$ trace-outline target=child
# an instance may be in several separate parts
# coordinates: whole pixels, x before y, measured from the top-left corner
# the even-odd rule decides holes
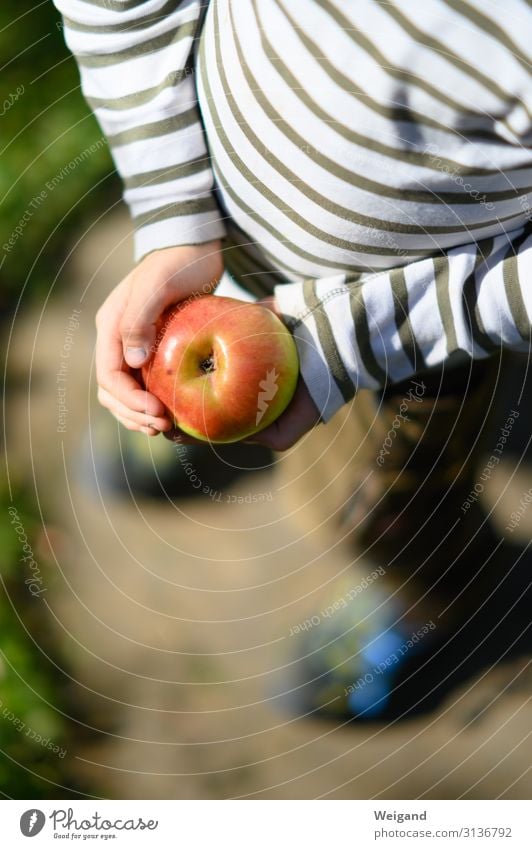
[[[530,209],[532,189],[530,45],[532,41],[532,15],[527,0],[509,0],[503,6],[474,0],[414,0],[210,0],[55,0],[65,19],[65,37],[79,64],[83,91],[108,138],[136,228],[136,267],[111,293],[98,312],[97,369],[100,402],[127,428],[153,435],[172,428],[161,404],[139,387],[133,371],[149,359],[157,319],[166,307],[198,291],[216,291],[266,299],[294,332],[302,366],[297,397],[283,416],[256,439],[279,451],[291,446],[320,421],[326,423],[363,388],[381,392],[380,416],[395,408],[412,376],[428,388],[420,406],[430,427],[431,447],[417,459],[418,472],[404,488],[398,483],[405,462],[409,465],[424,425],[402,429],[402,451],[376,469],[374,485],[354,498],[346,517],[347,526],[362,527],[366,538],[380,540],[383,527],[397,551],[419,521],[419,512],[403,510],[446,441],[467,390],[486,394],[486,358],[503,348],[528,352],[532,311]],[[455,428],[454,444],[471,453],[482,400],[477,400]],[[440,492],[451,480],[471,478],[452,462],[438,477]]]

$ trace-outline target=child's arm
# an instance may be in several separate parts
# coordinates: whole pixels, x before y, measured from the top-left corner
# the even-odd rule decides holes
[[[197,103],[194,81],[193,50],[205,6],[204,0],[185,0],[178,2],[151,0],[128,2],[121,0],[53,0],[64,17],[65,39],[79,66],[82,91],[107,137],[116,166],[125,184],[124,198],[129,206],[135,227],[135,256],[137,260],[151,251],[175,245],[204,243],[221,237],[225,231],[212,193],[213,179]]]
[[[532,235],[529,227],[473,245],[456,248],[434,259],[426,259],[389,272],[381,272],[349,286],[344,275],[276,287],[275,294],[279,310],[294,331],[299,353],[303,378],[325,422],[361,388],[376,388],[405,379],[419,371],[443,362],[455,351],[464,351],[474,359],[483,358],[503,347],[521,352],[530,350],[532,325]]]
[[[222,272],[219,238],[226,232],[212,193],[213,179],[196,100],[192,54],[205,6],[204,0],[125,2],[121,0],[55,0],[55,4],[64,17],[66,41],[76,58],[80,71],[82,89],[109,142],[116,166],[125,184],[124,200],[128,203],[135,227],[135,257],[142,260],[106,299],[98,314],[97,373],[100,400],[127,428],[154,434],[171,426],[159,401],[142,390],[131,370],[148,360],[155,333],[155,322],[164,308],[195,291],[207,291],[214,288]]]

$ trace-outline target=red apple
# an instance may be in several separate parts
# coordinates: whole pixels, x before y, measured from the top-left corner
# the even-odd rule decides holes
[[[163,316],[157,337],[153,357],[142,370],[146,389],[162,401],[174,419],[176,426],[188,434],[201,440],[219,443],[234,442],[250,436],[272,423],[286,408],[295,391],[299,369],[297,351],[291,333],[271,310],[261,305],[214,295],[207,295],[184,301]]]

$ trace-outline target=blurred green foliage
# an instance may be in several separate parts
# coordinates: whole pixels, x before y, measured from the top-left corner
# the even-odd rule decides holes
[[[0,583],[0,795],[18,799],[27,798],[57,798],[77,796],[76,788],[71,788],[73,778],[64,775],[64,760],[75,731],[75,724],[62,716],[66,708],[63,677],[46,655],[54,652],[47,637],[46,612],[42,598],[32,596],[23,580],[32,575],[22,560],[23,548],[15,528],[20,518],[30,548],[35,552],[37,531],[40,525],[33,506],[25,491],[17,486],[12,502],[6,487],[0,487],[0,508],[3,514],[0,523],[0,549],[3,555]],[[32,554],[37,557],[39,570],[45,581],[49,580],[49,570],[41,556]],[[8,514],[8,507],[15,504],[16,516]]]
[[[102,144],[72,170],[67,165],[103,137],[80,93],[78,69],[64,43],[61,18],[51,1],[5,0],[0,5],[0,65],[2,69],[0,104],[0,196],[1,200],[0,263],[0,317],[7,319],[24,289],[24,298],[43,298],[49,291],[74,238],[97,213],[120,199],[120,188],[106,144]],[[5,487],[0,488],[0,795],[15,798],[66,798],[77,795],[72,776],[65,776],[65,761],[43,742],[47,740],[66,750],[79,726],[63,717],[62,712],[68,712],[67,681],[44,655],[58,656],[57,647],[52,645],[46,607],[42,599],[32,597],[21,578],[25,568],[21,560],[21,544],[11,524],[8,509],[12,502],[23,519],[30,546],[40,525],[35,507],[25,488],[18,486],[14,503]],[[52,190],[45,185],[63,173]],[[39,568],[46,572],[46,564],[39,559]]]
[[[102,138],[101,130],[80,93],[78,69],[64,42],[61,18],[51,1],[34,3],[4,0],[0,5],[0,56],[2,68],[0,106],[0,196],[1,200],[0,269],[0,307],[9,308],[27,282],[25,296],[41,295],[49,289],[75,233],[101,209],[115,203],[120,197],[120,185],[114,171],[107,144],[103,143],[71,171],[67,165]],[[51,191],[46,184],[62,174],[60,181]]]

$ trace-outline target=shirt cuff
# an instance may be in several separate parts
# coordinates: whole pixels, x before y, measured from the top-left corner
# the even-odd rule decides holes
[[[200,244],[223,238],[226,232],[225,227],[217,209],[209,209],[203,212],[179,214],[178,205],[172,205],[168,212],[168,217],[160,218],[160,210],[155,210],[151,213],[144,213],[142,219],[142,225],[137,227],[134,236],[134,257],[137,262],[150,252],[164,248],[182,245]]]
[[[358,373],[357,362],[357,351],[350,345],[349,367],[351,375],[347,385],[336,379],[331,363],[331,351],[325,351],[320,336],[319,324],[325,315],[325,305],[320,303],[310,307],[304,291],[307,283],[315,291],[318,281],[306,281],[306,283],[283,284],[275,287],[274,292],[276,301],[283,320],[291,330],[298,350],[301,376],[324,422],[329,421],[339,409],[354,396],[357,386],[352,381],[353,374]],[[320,280],[320,297],[327,299],[327,294],[331,304],[335,297],[341,297],[348,294],[343,274]],[[349,323],[350,311],[344,318]]]

